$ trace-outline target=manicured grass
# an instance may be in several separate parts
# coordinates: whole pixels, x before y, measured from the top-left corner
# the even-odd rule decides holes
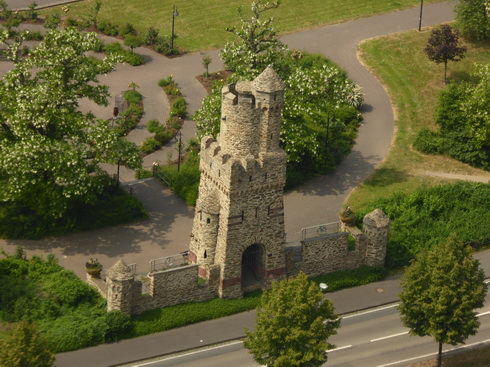
[[[173,4],[178,7],[179,16],[175,17],[175,33],[179,36],[175,41],[176,46],[189,52],[219,48],[233,37],[231,33],[224,31],[226,27],[236,24],[238,20],[236,9],[242,4],[247,11],[252,0],[176,0],[172,2],[167,2],[159,0],[104,0],[98,19],[99,23],[103,21],[119,24],[132,23],[141,33],[151,25],[167,36],[171,33]],[[420,0],[385,0],[381,1],[365,0],[331,0],[327,2],[323,0],[283,0],[279,8],[268,13],[275,18],[278,31],[282,34],[323,25],[412,7],[420,4]],[[62,16],[82,19],[95,2],[95,0],[87,0],[82,2],[69,5],[69,11]],[[61,14],[61,6],[41,11],[42,16],[53,12]],[[426,0],[426,4],[438,2],[443,0]]]
[[[441,156],[423,155],[411,147],[419,130],[424,127],[434,128],[434,112],[437,104],[439,91],[443,88],[443,64],[438,65],[428,60],[423,51],[430,33],[428,28],[422,32],[412,31],[388,36],[365,42],[360,46],[361,58],[388,89],[395,111],[396,135],[393,146],[386,160],[377,171],[368,178],[364,183],[354,190],[348,199],[348,205],[358,210],[378,198],[388,196],[400,190],[410,192],[423,185],[431,185],[451,180],[429,176],[423,173],[430,171],[475,175],[488,175],[488,172],[476,169],[455,160]],[[449,62],[448,67],[448,82],[466,79],[474,69],[474,62],[490,62],[490,41],[476,43],[466,43],[468,50],[466,57],[459,63]]]

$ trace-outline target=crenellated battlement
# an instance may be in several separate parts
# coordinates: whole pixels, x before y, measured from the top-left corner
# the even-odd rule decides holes
[[[142,295],[141,283],[135,280],[130,268],[123,262],[119,262],[107,272],[106,291],[109,310],[114,309],[129,313],[139,313],[145,310],[185,302],[200,301],[218,296],[225,298],[239,298],[246,292],[258,288],[269,289],[273,282],[303,271],[311,276],[346,269],[352,269],[364,264],[371,265],[384,265],[390,220],[379,209],[364,217],[364,232],[353,228],[346,228],[355,239],[355,245],[352,249],[348,232],[320,235],[313,239],[305,239],[301,243],[286,245],[283,190],[286,178],[286,154],[279,145],[282,106],[284,102],[284,84],[270,66],[252,82],[244,81],[228,85],[222,89],[221,131],[217,138],[206,136],[201,140],[200,165],[201,176],[188,254],[189,263],[182,267],[149,274],[150,294]]]

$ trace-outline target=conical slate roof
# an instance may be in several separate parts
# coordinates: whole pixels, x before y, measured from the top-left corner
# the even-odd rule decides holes
[[[284,84],[278,75],[274,70],[270,64],[253,82],[253,88],[258,91],[265,92],[275,92],[279,91],[284,90]]]
[[[133,276],[131,268],[121,259],[107,271],[106,276],[108,278],[110,278],[116,280],[124,280],[131,279]]]

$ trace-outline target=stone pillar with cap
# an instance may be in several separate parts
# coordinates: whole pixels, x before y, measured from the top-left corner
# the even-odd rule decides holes
[[[108,270],[106,274],[107,292],[107,311],[117,310],[129,314],[132,312],[132,291],[134,283],[134,275],[131,269],[123,260],[120,260]]]
[[[367,237],[366,256],[366,264],[370,266],[384,266],[386,257],[388,232],[390,225],[390,220],[382,210],[376,208],[374,211],[366,215],[363,220],[363,230]]]

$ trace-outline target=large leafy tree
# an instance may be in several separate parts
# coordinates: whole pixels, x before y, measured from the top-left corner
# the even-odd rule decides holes
[[[254,332],[246,330],[246,338],[244,344],[259,364],[271,367],[313,367],[320,366],[327,361],[327,350],[333,347],[327,340],[330,336],[336,334],[336,330],[340,325],[340,321],[334,313],[334,308],[331,302],[325,299],[318,285],[308,279],[304,273],[300,273],[297,277],[274,283],[271,291],[264,293],[257,309],[257,322]]]
[[[429,59],[437,63],[444,63],[444,83],[446,83],[447,67],[448,60],[456,62],[461,60],[464,56],[466,52],[466,47],[461,46],[457,30],[454,30],[450,25],[444,24],[439,28],[433,29],[431,33],[424,51]]]
[[[75,199],[91,204],[107,183],[104,173],[99,166],[100,162],[115,163],[119,161],[134,169],[142,164],[136,146],[121,138],[110,127],[108,121],[97,120],[93,114],[80,112],[79,100],[85,97],[100,105],[108,105],[108,88],[98,84],[98,75],[112,71],[114,60],[109,57],[99,61],[85,54],[98,48],[100,42],[95,33],[81,33],[74,28],[68,27],[63,29],[49,31],[38,47],[30,51],[29,57],[20,57],[18,51],[21,46],[22,37],[14,42],[8,40],[7,31],[0,34],[0,41],[8,45],[10,58],[14,61],[14,68],[0,80],[0,186],[0,202],[13,203],[26,210],[26,215],[36,215],[44,217],[60,217],[67,209],[71,200]]]
[[[410,329],[410,335],[427,336],[432,336],[439,345],[438,363],[441,367],[442,359],[442,344],[448,344],[455,345],[464,342],[471,335],[475,335],[480,324],[476,314],[475,309],[483,307],[487,288],[484,271],[480,268],[478,260],[473,259],[471,248],[464,245],[453,235],[446,241],[435,247],[432,251],[420,253],[404,273],[401,282],[400,304],[398,308],[402,316],[402,323]]]
[[[55,359],[54,353],[49,349],[47,344],[40,334],[36,327],[32,324],[22,321],[16,325],[10,334],[0,340],[0,365],[12,367],[51,367]]]
[[[462,31],[464,36],[473,39],[481,40],[490,38],[490,0],[460,0],[455,8],[456,12],[457,27]]]

